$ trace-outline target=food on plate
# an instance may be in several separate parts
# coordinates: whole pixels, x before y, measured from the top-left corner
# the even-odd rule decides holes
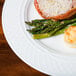
[[[31,26],[33,26],[33,28],[27,30],[32,34],[33,34],[33,38],[36,39],[41,39],[49,37],[58,35],[64,33],[64,30],[69,26],[67,25],[74,24],[76,23],[76,18],[72,18],[72,19],[57,21],[54,21],[50,19],[45,20],[47,19],[34,20],[31,22],[27,22],[25,23]]]
[[[40,15],[44,18],[47,19],[53,19],[58,20],[67,19],[74,15],[75,13],[76,15],[76,0],[34,0],[34,3],[35,7]]]
[[[28,21],[24,22],[30,26],[30,29],[26,30],[31,33],[33,37],[33,39],[42,39],[50,37],[55,36],[62,34],[64,34],[64,39],[66,43],[71,44],[72,47],[76,47],[76,0],[34,0],[34,3],[35,7],[40,15],[45,19],[38,19],[30,21]]]
[[[69,28],[65,30],[64,37],[65,42],[69,44],[72,44],[69,46],[74,47],[76,48],[76,26],[70,26]]]

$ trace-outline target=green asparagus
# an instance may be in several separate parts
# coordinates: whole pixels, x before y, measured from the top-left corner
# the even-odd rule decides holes
[[[35,27],[29,30],[28,31],[33,34],[33,38],[36,39],[41,39],[49,37],[58,35],[64,33],[65,29],[69,26],[67,25],[71,25],[75,26],[76,24],[76,18],[72,18],[74,19],[66,20],[58,21],[54,21],[50,19],[46,20],[47,19],[38,20],[34,20],[31,22],[26,22],[27,24],[31,26],[35,26]]]

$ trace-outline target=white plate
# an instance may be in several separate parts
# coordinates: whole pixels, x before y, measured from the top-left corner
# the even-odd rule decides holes
[[[5,36],[10,46],[17,55],[20,58],[29,65],[38,70],[49,75],[56,76],[76,76],[76,49],[74,49],[67,47],[66,46],[63,40],[63,35],[58,36],[54,37],[41,40],[33,40],[31,36],[31,35],[25,30],[30,28],[29,26],[25,24],[25,21],[41,18],[37,12],[33,4],[33,0],[6,0],[6,1],[4,5],[2,17],[3,28]]]

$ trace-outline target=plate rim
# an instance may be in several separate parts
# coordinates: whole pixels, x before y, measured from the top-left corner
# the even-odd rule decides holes
[[[2,27],[4,35],[5,38],[9,46],[17,57],[22,61],[32,68],[40,72],[48,75],[51,75],[47,73],[48,72],[43,71],[40,69],[34,66],[27,61],[25,62],[23,58],[23,56],[22,58],[18,52],[16,52],[11,43],[7,37],[5,32],[4,23],[4,14],[6,9],[5,9],[7,5],[5,4],[10,1],[8,0],[6,0],[4,3],[2,13]],[[25,0],[23,0],[23,1],[24,1]],[[27,0],[26,1],[27,3]]]

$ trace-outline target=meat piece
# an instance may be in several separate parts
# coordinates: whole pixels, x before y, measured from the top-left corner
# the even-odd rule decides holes
[[[40,15],[44,18],[47,19],[53,19],[57,20],[66,19],[72,16],[72,15],[76,14],[76,7],[75,9],[76,5],[76,0],[34,0],[34,3],[35,7]]]

